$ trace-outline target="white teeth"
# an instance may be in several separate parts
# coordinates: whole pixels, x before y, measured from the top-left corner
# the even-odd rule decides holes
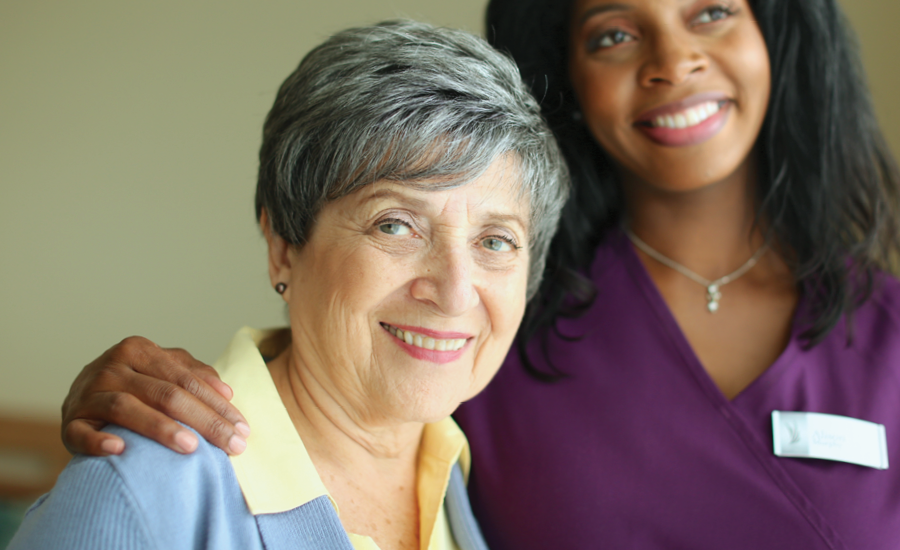
[[[693,109],[689,109],[686,113],[687,125],[692,126],[699,124],[700,120],[700,115],[698,110]]]
[[[673,129],[682,129],[691,127],[701,123],[720,110],[719,103],[715,101],[709,101],[684,110],[678,113],[658,116],[651,122],[654,127],[663,127]]]
[[[430,350],[443,351],[455,351],[460,349],[466,344],[466,339],[436,339],[397,328],[390,325],[384,324],[383,326],[394,336],[410,345]]]

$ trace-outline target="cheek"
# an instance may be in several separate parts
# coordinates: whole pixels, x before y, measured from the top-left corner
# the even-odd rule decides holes
[[[613,67],[604,67],[597,65],[589,65],[583,74],[573,75],[573,83],[583,117],[583,122],[589,129],[595,140],[607,151],[612,152],[619,151],[623,142],[622,134],[631,124],[627,114],[631,112],[630,100],[634,95],[633,78],[628,77],[624,72]]]
[[[502,364],[509,351],[522,319],[525,308],[525,297],[527,282],[527,278],[523,277],[513,282],[495,285],[496,291],[483,301],[490,320],[491,328],[490,334],[477,354],[473,370],[473,378],[469,398],[481,391],[494,376]]]
[[[404,270],[378,261],[378,254],[364,247],[349,247],[343,254],[340,249],[311,258],[294,282],[294,289],[299,291],[296,299],[292,294],[291,314],[292,324],[296,323],[306,332],[313,335],[322,342],[345,342],[336,349],[358,349],[353,346],[347,348],[345,340],[363,344],[371,339],[372,325],[371,315],[382,302],[401,284],[399,280]],[[361,350],[366,349],[364,345],[357,348]]]
[[[769,55],[764,40],[757,27],[748,25],[747,29],[736,38],[737,43],[732,46],[733,51],[737,52],[731,65],[731,70],[734,79],[742,82],[745,96],[744,101],[746,107],[759,111],[764,115],[769,101],[771,82],[771,71]]]

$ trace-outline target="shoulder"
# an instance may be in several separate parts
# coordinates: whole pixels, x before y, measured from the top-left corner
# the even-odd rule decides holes
[[[900,282],[894,276],[884,273],[877,273],[874,281],[874,285],[871,297],[853,313],[854,323],[864,330],[870,330],[880,328],[897,332],[900,328]]]
[[[148,496],[156,495],[174,486],[186,489],[199,490],[213,482],[218,483],[222,478],[235,480],[228,456],[222,451],[197,435],[199,443],[195,452],[190,454],[179,454],[153,441],[127,429],[117,426],[109,426],[104,430],[122,437],[125,442],[125,450],[121,455],[105,457],[75,457],[79,461],[104,461],[130,489]]]
[[[840,322],[823,341],[826,347],[836,352],[842,348],[850,348],[869,362],[888,365],[893,369],[900,367],[900,281],[888,274],[878,273],[875,278],[873,291],[870,297],[850,314],[850,323]]]
[[[884,314],[890,317],[896,322],[900,322],[900,281],[895,277],[889,274],[883,273],[879,273],[875,280],[875,287],[870,302]]]
[[[29,510],[11,548],[192,548],[197,536],[239,540],[256,535],[254,521],[246,507],[227,455],[202,439],[196,451],[189,455],[181,455],[124,428],[110,427],[106,430],[121,436],[125,442],[125,451],[121,456],[98,457],[76,456],[60,476],[55,487]]]

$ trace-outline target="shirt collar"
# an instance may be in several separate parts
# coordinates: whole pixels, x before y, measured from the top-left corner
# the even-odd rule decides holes
[[[229,457],[249,509],[253,515],[282,512],[296,508],[328,493],[317,472],[283,404],[263,358],[257,347],[271,332],[255,330],[245,327],[237,333],[215,366],[221,377],[234,391],[232,402],[244,415],[253,431],[245,452]]]
[[[257,346],[275,331],[262,331],[245,327],[238,332],[214,366],[220,376],[234,391],[232,402],[243,414],[253,431],[243,454],[229,457],[249,509],[253,515],[284,512],[296,508],[321,496],[328,496],[337,511],[337,506],[322,482],[283,404]],[[419,493],[421,497],[423,485],[433,486],[434,480],[427,482],[423,477],[423,462],[449,464],[459,461],[464,473],[468,476],[470,457],[467,440],[455,422],[449,417],[438,422],[426,425],[420,449]],[[446,488],[446,481],[438,491],[440,501]]]

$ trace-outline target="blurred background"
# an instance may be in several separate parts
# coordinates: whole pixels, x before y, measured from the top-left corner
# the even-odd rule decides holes
[[[305,52],[338,29],[400,16],[481,33],[485,0],[434,0],[222,1],[0,0],[0,486],[24,499],[55,478],[50,473],[68,458],[56,441],[59,408],[71,382],[82,366],[122,338],[138,333],[166,346],[185,347],[201,360],[211,363],[241,325],[265,327],[283,324],[284,307],[267,280],[264,240],[256,227],[252,205],[262,121],[282,80],[293,70]],[[895,29],[900,19],[900,3],[895,0],[843,0],[844,8],[858,34],[878,115],[895,153],[900,152],[900,77]]]

